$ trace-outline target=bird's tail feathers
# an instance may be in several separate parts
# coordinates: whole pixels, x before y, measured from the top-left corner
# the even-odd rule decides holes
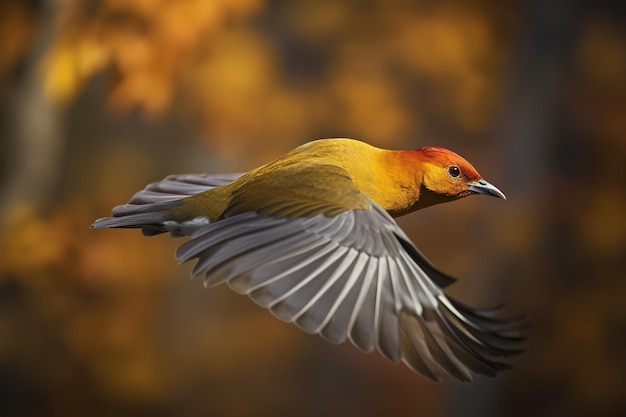
[[[182,222],[178,222],[167,219],[164,213],[169,209],[181,204],[181,200],[228,183],[243,175],[237,172],[236,174],[193,174],[171,175],[160,181],[149,184],[145,189],[139,191],[133,195],[127,204],[117,206],[112,210],[113,217],[100,218],[92,224],[90,228],[141,228],[144,235],[149,236],[170,232],[175,238],[190,234],[199,227],[209,222],[204,216]]]
[[[117,206],[113,209],[113,217],[107,217],[98,219],[89,227],[94,228],[141,228],[144,235],[149,236],[155,235],[167,232],[171,232],[173,236],[181,236],[185,234],[178,231],[174,230],[165,217],[164,212],[182,203],[179,201],[170,201],[148,204],[128,204]]]

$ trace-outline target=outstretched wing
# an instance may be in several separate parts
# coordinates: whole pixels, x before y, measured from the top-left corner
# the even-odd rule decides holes
[[[306,332],[318,334],[332,343],[341,343],[347,339],[364,351],[378,350],[392,362],[403,361],[414,370],[436,380],[442,379],[442,369],[462,380],[471,381],[473,372],[492,376],[509,366],[497,360],[519,352],[513,348],[520,339],[511,329],[517,322],[493,320],[490,315],[464,306],[444,293],[442,289],[452,279],[434,268],[420,253],[391,217],[377,205],[358,192],[347,175],[339,169],[327,177],[315,173],[309,180],[302,180],[302,187],[281,187],[281,176],[266,176],[262,183],[250,184],[244,188],[246,195],[235,195],[232,206],[223,219],[200,228],[176,252],[181,263],[196,258],[193,275],[205,274],[205,285],[212,286],[225,282],[236,292],[247,295],[281,319],[295,324]],[[311,170],[304,168],[298,172],[297,178],[305,178]]]

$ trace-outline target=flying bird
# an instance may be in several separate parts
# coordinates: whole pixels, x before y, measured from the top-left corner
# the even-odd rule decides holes
[[[443,370],[462,381],[471,381],[474,373],[491,376],[511,367],[500,359],[518,353],[520,319],[501,320],[494,317],[494,309],[479,310],[471,308],[447,295],[443,289],[455,281],[425,258],[393,219],[422,208],[476,194],[507,198],[500,190],[483,179],[473,166],[459,155],[443,148],[427,147],[410,150],[383,150],[353,139],[323,139],[301,145],[274,161],[243,174],[209,175],[172,175],[137,192],[128,203],[113,208],[113,216],[95,220],[91,228],[140,228],[146,236],[169,232],[174,236],[190,236],[175,252],[179,262],[197,259],[191,275],[204,275],[205,287],[212,287],[224,283],[238,293],[245,294],[282,320],[336,344],[349,340],[364,352],[377,350],[391,362],[403,362],[413,370],[435,381],[442,380]]]

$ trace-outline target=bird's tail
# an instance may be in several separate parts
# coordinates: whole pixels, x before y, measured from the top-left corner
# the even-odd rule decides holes
[[[141,228],[144,235],[150,236],[170,231],[174,236],[176,231],[168,227],[166,219],[164,215],[165,211],[177,205],[181,204],[180,201],[172,201],[138,205],[136,204],[128,204],[117,206],[113,209],[113,217],[106,217],[98,219],[89,227],[94,228]]]
[[[143,190],[136,193],[127,204],[116,206],[112,212],[113,217],[108,217],[97,219],[90,228],[141,228],[144,235],[149,236],[169,232],[176,237],[187,235],[200,226],[209,222],[206,218],[200,217],[181,223],[166,218],[167,211],[181,204],[183,199],[230,182],[243,174],[225,174],[217,175],[195,174],[185,174],[183,175],[170,175],[161,181],[150,184]]]

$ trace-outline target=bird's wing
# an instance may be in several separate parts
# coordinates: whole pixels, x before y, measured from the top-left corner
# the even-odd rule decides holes
[[[240,177],[242,173],[234,174],[192,174],[170,175],[160,181],[149,184],[142,190],[136,193],[129,201],[126,205],[140,205],[179,200],[228,183]]]
[[[238,293],[245,294],[286,322],[292,322],[305,331],[318,334],[332,343],[341,343],[347,338],[364,352],[377,349],[392,362],[403,361],[414,370],[436,380],[441,380],[441,369],[462,380],[472,380],[471,371],[491,376],[507,366],[493,359],[517,353],[512,347],[519,339],[508,332],[511,323],[494,319],[487,314],[467,308],[445,294],[435,282],[440,274],[419,252],[391,217],[381,208],[358,192],[351,194],[350,180],[340,169],[325,180],[333,180],[333,189],[347,195],[348,205],[340,205],[340,194],[332,194],[324,198],[324,181],[314,180],[313,190],[285,196],[279,180],[261,191],[242,191],[241,197],[247,197],[253,202],[236,200],[224,219],[200,228],[176,251],[180,262],[198,258],[192,274],[205,274],[205,285],[212,286],[225,282]]]

